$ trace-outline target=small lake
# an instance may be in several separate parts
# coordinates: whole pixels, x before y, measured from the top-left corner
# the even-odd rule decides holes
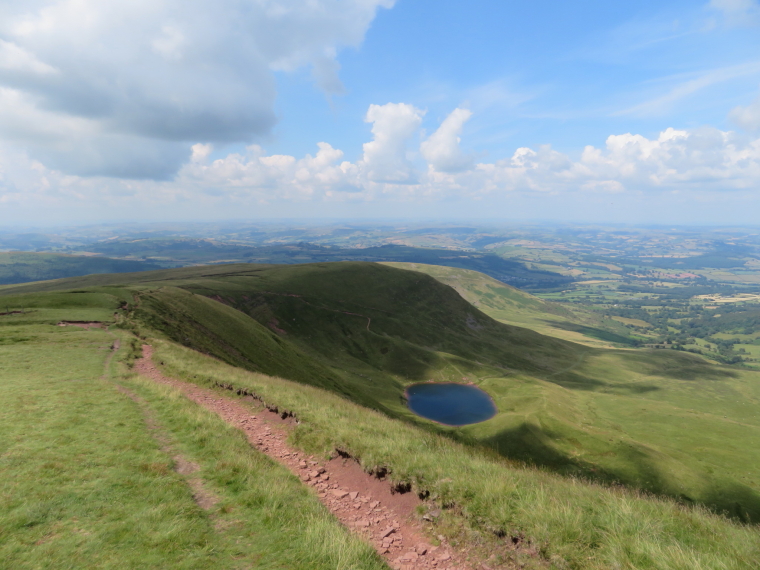
[[[425,383],[410,386],[406,391],[408,406],[412,412],[420,416],[444,424],[454,426],[462,426],[482,422],[494,416],[498,410],[488,394],[476,386],[453,383]]]

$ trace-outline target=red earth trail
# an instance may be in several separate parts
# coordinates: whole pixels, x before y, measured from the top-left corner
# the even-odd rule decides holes
[[[265,410],[254,412],[248,404],[240,399],[225,397],[212,390],[164,376],[152,361],[152,347],[144,344],[142,357],[135,362],[135,370],[143,376],[179,390],[189,399],[220,416],[228,424],[243,431],[251,446],[287,467],[306,484],[314,488],[321,502],[348,528],[370,542],[391,567],[397,570],[471,570],[461,553],[457,552],[443,540],[440,546],[431,545],[421,525],[413,516],[415,508],[421,502],[413,492],[393,493],[389,483],[364,472],[355,460],[338,457],[327,461],[320,461],[286,444],[287,436],[295,421],[291,418],[282,419],[279,414]],[[484,564],[478,568],[489,568]]]

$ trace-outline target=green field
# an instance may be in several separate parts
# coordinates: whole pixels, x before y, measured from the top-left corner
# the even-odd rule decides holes
[[[630,345],[632,340],[628,329],[612,319],[602,317],[599,313],[577,306],[546,301],[481,273],[471,270],[416,263],[404,263],[391,262],[383,264],[396,268],[422,272],[453,288],[467,301],[491,317],[503,323],[524,327],[543,334],[591,346],[608,348],[623,345]]]

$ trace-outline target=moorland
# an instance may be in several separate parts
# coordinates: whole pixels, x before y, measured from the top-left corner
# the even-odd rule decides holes
[[[257,517],[255,509],[272,509],[240,494],[254,491],[236,481],[259,477],[262,462],[249,450],[231,468],[222,456],[240,454],[234,433],[217,449],[203,433],[230,430],[128,371],[141,342],[153,343],[166,373],[210,387],[221,383],[258,391],[304,419],[290,438],[315,453],[333,453],[336,447],[358,459],[368,470],[384,464],[394,478],[444,509],[435,529],[456,541],[483,544],[508,536],[524,536],[541,546],[541,556],[525,563],[558,567],[750,568],[757,551],[756,523],[760,515],[756,451],[760,433],[758,373],[749,368],[725,365],[685,351],[619,346],[611,339],[581,336],[569,324],[601,331],[606,317],[586,307],[549,302],[467,269],[343,262],[296,265],[228,264],[79,277],[0,288],[2,300],[20,310],[2,317],[6,401],[14,403],[4,408],[6,497],[4,551],[16,557],[66,553],[80,544],[119,557],[127,512],[143,513],[152,535],[130,537],[134,547],[171,564],[190,555],[197,567],[228,556],[241,535],[214,532],[207,516],[182,503],[181,483],[167,458],[144,440],[138,412],[99,377],[115,338],[120,340],[116,361],[106,364],[109,380],[138,392],[172,430],[179,445],[209,464],[203,474],[221,495],[253,506],[236,517]],[[431,381],[473,382],[492,396],[499,413],[485,422],[456,429],[415,417],[405,405],[404,388],[414,382]],[[373,556],[327,516],[316,516],[316,531],[341,543],[359,567],[373,567]],[[125,480],[152,490],[138,493],[142,504],[107,494]],[[274,545],[305,523],[297,517],[266,528]],[[306,547],[292,556],[314,558],[313,567],[332,567],[331,552]],[[291,480],[279,493],[303,497],[305,513],[319,506]],[[56,326],[64,320],[110,323],[109,330]],[[75,461],[91,462],[91,479],[75,476]],[[123,500],[124,514],[111,513],[101,505]],[[23,546],[39,541],[50,546],[23,555]],[[266,540],[242,556],[263,556]],[[82,506],[83,493],[93,493],[101,502]],[[171,525],[189,507],[185,528]],[[35,487],[32,471],[50,479]],[[122,453],[138,453],[125,468]],[[98,480],[95,472],[102,467],[108,475]],[[518,555],[504,551],[505,564]],[[193,421],[206,425],[197,435]]]
[[[518,550],[499,550],[504,562],[561,568],[750,568],[758,556],[756,527],[760,514],[758,463],[760,378],[754,352],[760,344],[760,306],[755,274],[757,236],[749,231],[558,228],[486,229],[443,227],[422,229],[308,228],[300,232],[275,228],[249,235],[221,233],[210,239],[174,232],[37,238],[37,252],[7,254],[18,282],[58,276],[62,279],[0,287],[3,366],[5,448],[2,452],[6,499],[1,509],[0,550],[24,564],[77,551],[128,567],[142,565],[143,555],[125,559],[125,546],[170,566],[205,567],[236,558],[234,544],[251,542],[241,559],[277,560],[294,529],[314,528],[313,539],[336,547],[296,549],[291,555],[313,567],[382,567],[382,561],[329,517],[295,479],[272,493],[272,504],[244,495],[244,481],[287,481],[222,423],[133,373],[130,368],[142,342],[152,343],[168,374],[208,387],[233,382],[297,412],[303,421],[290,437],[295,444],[320,455],[346,451],[370,471],[382,464],[395,482],[418,492],[445,513],[430,529],[460,543],[499,549],[506,537],[529,537],[542,554],[525,558]],[[260,544],[247,535],[223,532],[183,494],[183,481],[171,468],[173,459],[151,445],[139,413],[113,389],[128,386],[160,417],[178,445],[203,465],[202,476],[231,505],[246,502],[245,521],[280,507],[292,494],[311,522],[283,516],[281,524],[258,529]],[[487,422],[452,429],[418,417],[407,409],[403,392],[410,384],[431,381],[468,382],[487,391],[499,412]],[[139,501],[109,494],[123,485],[142,489]],[[56,326],[63,321],[96,321],[109,329]],[[124,540],[132,523],[152,529]],[[93,467],[83,479],[76,476],[79,460]],[[123,511],[108,514],[106,504],[123,501]],[[208,446],[212,433],[223,433],[218,445]],[[32,473],[39,473],[47,484],[36,487]],[[335,549],[347,555],[336,563]]]

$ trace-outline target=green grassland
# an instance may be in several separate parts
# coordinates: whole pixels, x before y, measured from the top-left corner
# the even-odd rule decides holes
[[[328,384],[320,387],[264,375],[222,362],[235,356],[230,343],[214,358],[168,339],[174,333],[156,305],[170,300],[175,311],[187,303],[187,312],[210,327],[200,335],[229,343],[244,332],[256,335],[256,345],[275,362],[284,358],[297,368],[297,356],[275,349],[291,335],[279,335],[245,314],[232,323],[233,308],[185,290],[143,283],[139,285],[78,287],[72,292],[27,292],[16,298],[28,307],[25,313],[0,316],[0,368],[0,559],[11,568],[252,568],[379,569],[385,567],[368,546],[351,537],[318,503],[313,493],[288,472],[248,446],[242,434],[172,390],[130,373],[127,366],[142,335],[154,346],[165,373],[208,387],[223,383],[253,391],[269,403],[295,412],[299,420],[290,442],[312,454],[329,454],[338,448],[356,457],[367,470],[384,466],[394,481],[407,483],[427,496],[426,508],[443,508],[443,515],[430,524],[430,531],[466,548],[483,549],[527,567],[563,569],[751,569],[760,555],[758,528],[709,512],[702,507],[560,475],[508,460],[477,444],[465,430],[440,430],[423,421],[401,421],[349,401]],[[204,488],[218,499],[210,511],[199,508],[186,478],[173,470],[176,453],[197,464]],[[313,283],[325,306],[331,300],[307,266],[289,275],[269,276],[265,289],[296,289],[300,278]],[[519,387],[538,380],[523,373],[510,385],[493,378],[480,384],[497,396],[495,387],[517,393],[512,402],[532,397]],[[424,275],[381,268],[370,276],[379,289],[410,274],[420,283]],[[56,326],[59,320],[80,321],[94,319],[117,321],[110,331]],[[572,382],[568,371],[543,382],[556,393],[574,392],[556,382]],[[223,275],[185,275],[198,289]],[[424,290],[437,303],[460,298],[441,291]],[[534,373],[568,363],[561,357],[534,366]],[[747,414],[737,404],[728,400],[718,413]],[[360,276],[340,291],[347,304]],[[117,338],[123,346],[109,364],[110,348]],[[190,317],[173,313],[177,327]],[[513,536],[523,547],[513,549]],[[238,273],[235,288],[245,279]]]
[[[105,273],[122,273],[158,269],[159,265],[138,261],[112,259],[100,257],[67,255],[56,253],[5,252],[0,252],[0,284],[10,284],[55,279],[83,275]]]
[[[491,317],[501,322],[531,329],[542,334],[596,347],[609,347],[631,344],[630,330],[611,319],[602,317],[599,313],[577,306],[549,302],[501,282],[477,271],[416,263],[401,263],[389,262],[384,264],[393,267],[425,273],[456,290],[464,299]]]
[[[716,365],[695,355],[673,351],[601,349],[562,340],[499,322],[464,300],[456,291],[425,274],[374,264],[349,262],[283,266],[232,265],[81,278],[50,284],[32,284],[3,289],[3,299],[25,299],[39,291],[68,287],[92,296],[113,290],[130,302],[123,316],[146,334],[156,334],[249,371],[284,377],[331,391],[358,404],[459,441],[486,446],[509,458],[535,464],[564,475],[580,476],[606,483],[618,482],[688,503],[698,503],[745,521],[760,521],[760,482],[756,469],[760,428],[755,411],[759,402],[760,375],[753,371]],[[447,428],[413,416],[406,407],[403,391],[410,383],[431,380],[473,381],[492,395],[500,413],[487,422],[459,429]],[[524,295],[507,290],[524,316],[547,304]],[[502,318],[512,305],[500,304],[493,316]],[[483,311],[491,310],[487,297],[478,302]]]
[[[608,469],[610,477],[687,500],[727,505],[758,504],[754,496],[760,488],[760,482],[753,466],[754,459],[737,458],[726,471],[727,455],[741,454],[740,449],[760,443],[757,375],[743,370],[716,369],[695,356],[669,353],[606,351],[586,355],[584,363],[569,372],[552,376],[550,382],[574,389],[573,393],[527,379],[511,384],[508,398],[495,396],[501,412],[494,420],[464,430],[510,454],[530,461],[543,456],[539,463],[556,465],[589,462],[586,469],[594,469],[597,475]],[[450,285],[466,299],[497,320],[526,327],[549,335],[571,339],[556,323],[575,323],[590,328],[596,314],[547,302],[474,272],[419,264],[387,264],[429,274]],[[479,384],[493,395],[505,393],[502,379],[489,379]],[[702,433],[701,438],[684,437],[684,433]],[[746,422],[725,421],[738,416]],[[523,449],[516,448],[515,441],[523,441]],[[727,450],[721,442],[731,442]]]
[[[108,320],[122,303],[123,295],[117,293],[28,295],[23,304],[35,307],[24,314],[0,316],[0,562],[2,568],[263,568],[380,569],[386,567],[369,546],[352,537],[287,470],[250,448],[242,434],[168,389],[131,375],[122,361],[129,355],[132,335],[123,330],[112,331],[55,326],[59,320]],[[197,464],[204,488],[218,500],[208,512],[197,505],[186,477],[173,470],[176,453]],[[111,348],[118,339],[123,347],[111,361]],[[116,388],[120,386],[131,391],[139,404]]]
[[[366,470],[388,469],[393,481],[410,484],[414,491],[428,495],[427,509],[443,508],[443,516],[431,524],[431,534],[443,534],[463,546],[474,544],[530,567],[589,569],[685,569],[752,568],[760,554],[758,528],[730,521],[700,508],[627,490],[623,487],[607,487],[574,478],[560,476],[503,459],[477,446],[453,442],[448,438],[361,407],[321,389],[242,370],[173,343],[156,339],[157,354],[166,373],[209,387],[222,383],[251,391],[269,403],[295,412],[301,422],[290,438],[294,444],[312,453],[330,453],[337,448],[357,458]],[[539,561],[504,548],[514,537],[530,543],[541,553]]]

